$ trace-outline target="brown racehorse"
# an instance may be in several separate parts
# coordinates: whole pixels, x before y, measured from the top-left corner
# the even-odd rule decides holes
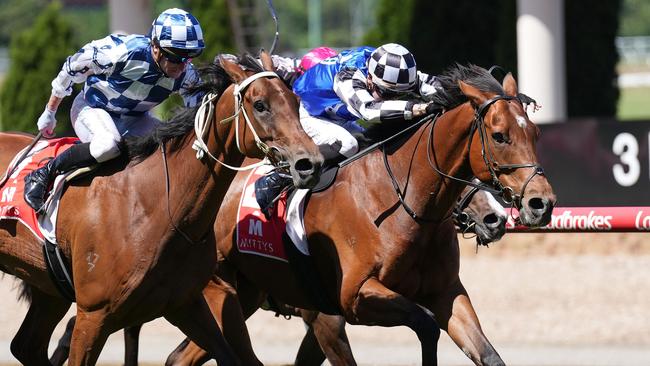
[[[305,224],[314,271],[322,285],[317,289],[350,324],[390,326],[406,325],[415,332],[422,344],[422,365],[435,365],[439,327],[447,331],[456,344],[478,365],[500,365],[504,363],[483,333],[466,291],[458,276],[459,262],[458,247],[453,226],[448,219],[452,208],[466,182],[473,175],[494,186],[520,210],[522,225],[542,226],[550,221],[555,199],[552,189],[537,161],[535,145],[540,131],[530,120],[520,99],[514,78],[508,73],[501,86],[484,68],[457,65],[439,77],[443,89],[437,93],[436,100],[448,110],[434,122],[420,125],[407,139],[391,143],[340,170],[335,184],[329,190],[311,195],[305,215]],[[214,297],[210,304],[219,319],[231,318],[230,312],[238,313],[240,308],[233,305],[239,299],[246,317],[254,312],[263,297],[260,292],[267,293],[281,302],[305,309],[324,310],[323,302],[301,286],[301,280],[286,263],[254,255],[240,253],[233,242],[238,200],[237,194],[228,194],[216,221],[230,225],[215,225],[219,259],[218,278],[207,287],[203,294]],[[169,363],[183,364],[204,361],[195,346],[185,341],[168,359]],[[224,333],[239,354],[251,348],[249,343],[237,344],[246,333],[237,338],[228,338],[230,332],[224,323]]]
[[[214,273],[216,253],[213,236],[213,227],[218,209],[235,174],[221,163],[239,166],[247,156],[260,158],[266,154],[289,162],[295,184],[308,188],[316,182],[323,156],[300,126],[297,103],[293,94],[272,72],[272,63],[269,55],[261,54],[265,72],[251,58],[244,62],[254,71],[244,71],[236,64],[224,61],[212,67],[212,80],[207,73],[203,88],[214,87],[219,99],[206,99],[199,111],[186,112],[170,123],[163,124],[148,138],[128,145],[134,160],[124,159],[103,165],[96,175],[76,181],[67,189],[60,206],[57,235],[58,243],[71,262],[77,305],[77,319],[71,339],[70,365],[94,365],[109,333],[133,324],[138,324],[163,316],[201,346],[222,365],[236,364],[237,360],[225,341],[201,294],[202,289]],[[61,295],[48,275],[42,255],[42,246],[27,229],[13,221],[0,221],[0,266],[2,270],[23,279],[31,288],[31,304],[27,315],[11,346],[11,351],[21,363],[29,365],[48,365],[47,348],[51,332],[70,306],[70,302]],[[9,160],[30,142],[30,138],[15,134],[0,134],[0,169],[6,169]],[[205,148],[203,160],[197,160],[194,148],[201,145]],[[198,119],[194,126],[194,114],[208,117]]]
[[[301,316],[308,328],[300,346],[295,365],[320,365],[327,357],[332,365],[341,364],[351,365],[355,363],[345,331],[345,320],[342,316],[324,314],[317,311],[296,308],[280,305],[285,315]],[[453,218],[456,225],[463,234],[476,234],[477,244],[485,245],[500,240],[505,233],[507,215],[503,208],[489,193],[471,186],[467,186],[461,195],[455,208]],[[141,326],[133,326],[125,329],[124,337],[125,341],[125,366],[134,366],[138,364],[138,340]],[[74,316],[68,322],[65,333],[61,338],[50,360],[53,366],[63,365],[68,356],[70,339],[75,320]],[[241,171],[233,184],[231,191],[235,194],[241,194],[242,184],[249,173]],[[205,357],[203,350],[199,350],[199,357]],[[449,240],[457,242],[457,236],[452,236]],[[205,292],[208,298],[215,292]],[[459,258],[451,258],[456,262]]]

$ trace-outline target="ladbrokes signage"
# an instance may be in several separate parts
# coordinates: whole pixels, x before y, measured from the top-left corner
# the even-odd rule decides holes
[[[532,230],[534,231],[590,232],[621,232],[650,231],[650,207],[560,207],[554,209],[552,220],[547,226]],[[512,209],[512,214],[507,223],[507,229],[510,231],[516,231],[520,232],[531,231],[531,228],[516,226],[514,218],[518,217],[518,212]]]

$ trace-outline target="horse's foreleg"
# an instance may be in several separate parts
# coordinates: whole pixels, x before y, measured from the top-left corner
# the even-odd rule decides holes
[[[345,330],[345,319],[341,316],[328,315],[315,311],[300,309],[299,311],[304,321],[308,325],[308,330],[300,346],[296,360],[295,365],[317,365],[322,363],[326,358],[333,366],[342,365],[356,365]]]
[[[442,329],[445,329],[451,338],[466,355],[477,365],[506,365],[488,340],[482,330],[477,316],[466,291],[460,280],[454,283],[445,294],[438,294],[430,299],[427,304],[423,304],[436,314]]]
[[[62,366],[68,358],[70,350],[70,346],[72,335],[76,320],[76,316],[74,316],[69,319],[64,333],[59,340],[57,347],[50,358],[50,363],[54,366]]]
[[[214,277],[203,290],[203,295],[213,316],[223,328],[223,335],[236,354],[244,365],[262,365],[254,353],[250,340],[241,306],[234,288],[217,276]],[[204,363],[208,360],[206,352],[193,342],[186,340],[173,351],[169,356],[166,363],[168,365],[198,365]]]
[[[29,365],[50,365],[47,355],[49,341],[54,330],[59,321],[63,318],[71,304],[70,302],[62,298],[48,295],[35,288],[31,288],[31,302],[27,313],[19,330],[13,339],[10,346],[11,352],[22,364]]]
[[[367,325],[376,325],[388,327],[404,325],[412,329],[420,340],[422,348],[422,365],[437,365],[437,344],[440,334],[440,329],[432,312],[420,306],[403,296],[388,289],[375,278],[368,278],[363,284],[352,301],[351,309],[345,309],[346,317],[352,322]]]
[[[70,352],[68,365],[72,366],[91,365],[95,365],[108,337],[109,332],[106,326],[106,313],[103,309],[87,312],[79,308],[78,305],[76,318],[70,346]]]
[[[237,365],[238,361],[233,351],[226,341],[223,334],[211,312],[203,296],[199,295],[192,301],[185,305],[180,307],[165,315],[166,319],[180,330],[200,347],[206,350],[211,357],[216,359],[219,365]]]
[[[138,366],[139,341],[139,335],[141,330],[142,324],[128,327],[124,329],[125,355],[125,366]]]

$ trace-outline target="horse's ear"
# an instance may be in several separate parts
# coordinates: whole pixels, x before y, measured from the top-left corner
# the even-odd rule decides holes
[[[502,85],[506,94],[506,95],[513,96],[517,96],[518,94],[518,89],[517,84],[514,78],[510,72],[505,76],[503,80]]]
[[[275,71],[272,60],[271,56],[265,51],[261,49],[260,55],[260,59],[262,63],[263,68],[267,71]]]
[[[228,75],[232,78],[235,83],[240,83],[247,78],[246,73],[236,64],[228,60],[222,56],[219,56],[219,62]]]
[[[471,103],[475,106],[479,106],[483,104],[488,98],[477,88],[460,80],[458,82],[461,90],[464,95],[467,96]]]

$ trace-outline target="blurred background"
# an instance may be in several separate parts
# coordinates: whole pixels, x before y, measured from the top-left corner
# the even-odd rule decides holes
[[[536,99],[544,108],[530,117],[542,127],[542,138],[538,145],[539,157],[557,194],[559,207],[580,207],[587,210],[583,217],[567,209],[542,233],[510,233],[489,248],[477,248],[473,239],[461,239],[461,276],[489,338],[506,361],[512,365],[650,365],[650,283],[650,245],[647,234],[650,225],[650,1],[646,0],[452,0],[274,0],[281,34],[275,53],[298,58],[312,47],[325,45],[341,50],[349,47],[397,42],[413,51],[421,71],[437,75],[454,63],[472,63],[485,67],[498,64],[515,75],[521,91]],[[266,0],[0,0],[0,131],[36,132],[36,121],[50,94],[50,83],[67,57],[86,43],[115,31],[146,34],[154,17],[168,7],[181,7],[191,12],[201,21],[208,49],[195,63],[211,62],[216,54],[270,49],[275,28]],[[418,340],[408,329],[349,327],[353,350],[361,365],[415,365],[419,363]],[[300,321],[279,319],[267,312],[258,312],[248,323],[256,352],[268,364],[286,364],[292,361],[304,330]],[[160,364],[183,336],[160,319],[143,329],[142,357],[145,363]],[[27,308],[13,300],[11,279],[0,281],[0,293],[7,298],[0,314],[0,362],[13,363],[8,346]],[[470,365],[469,361],[445,334],[440,341],[440,362],[446,365]],[[631,208],[626,226],[597,227],[591,224],[599,214],[603,223],[619,219],[607,213],[607,207]],[[105,364],[121,364],[121,335],[114,334],[100,360]],[[67,115],[73,96],[59,109],[57,133],[72,134]],[[174,104],[173,99],[155,111],[164,118]]]
[[[389,42],[401,43],[413,52],[421,70],[436,74],[455,62],[471,62],[481,66],[500,65],[518,77],[522,91],[536,98],[544,107],[535,122],[563,121],[569,118],[590,116],[614,118],[623,121],[650,118],[650,20],[650,2],[646,0],[607,0],[596,2],[581,0],[536,2],[532,0],[501,0],[488,2],[436,0],[326,0],[274,0],[279,19],[280,37],[276,53],[288,56],[300,56],[313,47],[324,45],[339,49],[366,44],[376,46]],[[0,130],[15,130],[35,132],[35,122],[49,94],[49,85],[67,56],[91,40],[101,38],[113,31],[146,33],[155,15],[169,7],[182,7],[196,15],[204,29],[208,49],[197,62],[209,62],[217,53],[251,51],[272,47],[274,24],[265,0],[0,0]],[[71,131],[65,124],[58,131]],[[59,118],[65,120],[65,113],[59,113]]]

